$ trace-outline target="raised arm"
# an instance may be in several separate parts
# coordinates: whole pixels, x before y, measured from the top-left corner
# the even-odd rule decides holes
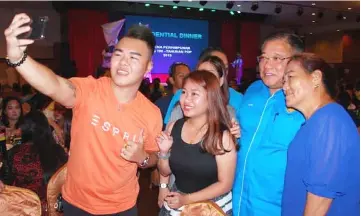
[[[30,30],[30,26],[22,26],[25,24],[30,22],[30,17],[23,13],[21,14],[17,14],[13,19],[9,27],[5,30],[4,34],[6,39],[7,47],[7,57],[10,62],[14,64],[21,62],[25,58],[24,62],[15,68],[25,80],[37,90],[63,105],[70,108],[74,106],[75,102],[75,87],[70,81],[57,75],[49,68],[37,62],[29,56],[24,56],[27,45],[31,44],[35,41],[27,39],[18,39],[17,36]]]
[[[173,122],[168,125],[166,131],[162,132],[157,138],[157,143],[160,150],[159,155],[158,165],[158,169],[160,174],[166,177],[170,175],[172,173],[169,164],[170,150],[173,144],[173,139],[171,135],[170,136],[173,126],[174,126],[174,122]]]

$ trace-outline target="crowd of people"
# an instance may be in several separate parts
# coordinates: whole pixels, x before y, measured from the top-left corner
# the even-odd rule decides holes
[[[261,45],[261,53],[257,59],[261,79],[248,84],[243,95],[235,83],[228,83],[228,57],[221,49],[209,47],[202,52],[194,72],[186,63],[176,62],[169,69],[168,87],[163,87],[157,78],[151,83],[143,77],[153,69],[152,56],[154,52],[156,41],[150,29],[145,26],[132,26],[114,48],[108,75],[97,79],[93,77],[65,79],[27,55],[26,48],[34,40],[18,39],[17,35],[30,30],[25,24],[31,20],[26,14],[17,14],[5,32],[8,65],[15,68],[20,74],[38,93],[34,94],[28,91],[20,97],[4,97],[1,121],[5,137],[20,137],[20,142],[8,144],[2,153],[1,183],[35,190],[46,207],[46,183],[55,171],[66,162],[67,174],[62,190],[64,216],[109,215],[136,216],[139,187],[137,175],[138,169],[157,167],[160,179],[158,200],[160,216],[180,215],[186,205],[206,201],[210,201],[218,205],[225,215],[273,215],[360,215],[360,154],[359,119],[359,88],[341,84],[334,71],[323,59],[312,53],[305,53],[303,41],[294,33],[275,33],[266,38]]]

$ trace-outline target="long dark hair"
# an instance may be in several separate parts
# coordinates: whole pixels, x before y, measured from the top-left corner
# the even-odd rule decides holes
[[[223,133],[225,130],[229,130],[232,126],[230,117],[226,107],[227,104],[222,95],[222,91],[219,87],[219,82],[216,76],[208,71],[203,70],[199,70],[189,74],[184,80],[183,86],[189,81],[196,83],[201,86],[206,90],[207,94],[208,107],[207,111],[208,127],[207,131],[203,138],[203,141],[201,145],[202,149],[209,153],[213,155],[217,155],[222,154],[230,150],[225,149],[223,143],[222,144]]]
[[[52,131],[47,119],[44,114],[40,111],[32,111],[24,116],[23,123],[20,127],[22,132],[22,143],[32,143],[32,148],[31,150],[33,154],[38,155],[40,160],[41,166],[45,174],[50,177],[56,170],[60,165],[66,161],[66,155],[63,149],[58,145],[56,143],[52,134]]]
[[[211,63],[216,70],[220,78],[224,77],[223,78],[223,83],[221,87],[222,94],[226,102],[227,105],[229,101],[229,88],[227,78],[227,73],[226,68],[222,60],[218,57],[209,55],[202,58],[200,60],[197,67],[198,68],[202,63],[207,62]]]
[[[9,102],[11,101],[15,101],[19,104],[20,110],[20,115],[18,120],[16,124],[15,123],[15,128],[17,129],[21,123],[23,118],[23,111],[21,102],[19,98],[10,96],[8,97],[6,97],[2,102],[2,111],[1,120],[3,124],[7,127],[9,127],[9,121],[7,116],[5,112]]]
[[[294,61],[299,62],[302,67],[310,74],[317,70],[321,71],[322,75],[322,82],[328,95],[333,99],[336,99],[337,96],[339,91],[338,92],[337,81],[337,74],[335,70],[330,67],[330,66],[325,60],[318,56],[312,53],[299,53],[301,54],[294,55],[290,61]]]
[[[69,150],[70,148],[71,138],[71,134],[72,116],[72,110],[67,110],[64,114],[64,123],[63,128],[64,142],[64,146]]]

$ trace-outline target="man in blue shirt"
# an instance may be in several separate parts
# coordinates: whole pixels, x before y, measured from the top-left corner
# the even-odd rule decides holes
[[[277,33],[267,37],[261,47],[262,53],[258,58],[261,80],[255,82],[249,87],[244,95],[241,107],[238,110],[237,116],[239,116],[241,129],[240,151],[238,153],[236,175],[233,190],[233,212],[235,216],[253,216],[277,216],[281,215],[281,205],[284,179],[287,157],[287,150],[290,143],[304,121],[303,115],[297,111],[286,108],[284,92],[282,90],[283,78],[286,66],[291,56],[304,50],[304,46],[302,41],[297,35],[286,33]]]
[[[172,93],[166,96],[159,99],[155,102],[155,105],[160,109],[162,116],[163,120],[165,118],[169,105],[174,95],[178,90],[182,88],[183,81],[184,77],[188,75],[190,73],[190,69],[188,65],[184,63],[180,62],[175,62],[170,66],[169,73],[169,81],[172,86]],[[164,131],[166,125],[164,123],[163,125],[163,129]]]

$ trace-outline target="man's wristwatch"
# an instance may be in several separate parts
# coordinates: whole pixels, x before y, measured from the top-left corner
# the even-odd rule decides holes
[[[150,155],[147,155],[143,162],[142,161],[139,165],[140,168],[143,168],[147,166],[149,162],[150,157],[148,156]]]
[[[168,184],[164,183],[160,183],[159,187],[162,189],[164,189],[168,188]]]

